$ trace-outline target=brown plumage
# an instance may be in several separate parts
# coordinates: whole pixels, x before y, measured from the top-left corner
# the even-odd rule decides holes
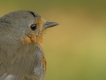
[[[45,73],[46,69],[46,61],[43,50],[42,45],[43,38],[43,34],[46,28],[52,27],[58,25],[56,22],[46,22],[42,17],[35,13],[31,11],[20,10],[22,11],[17,11],[7,14],[0,18],[0,80],[44,80]]]

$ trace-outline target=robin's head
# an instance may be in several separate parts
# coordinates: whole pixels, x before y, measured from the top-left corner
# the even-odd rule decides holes
[[[12,36],[16,39],[23,42],[24,43],[32,43],[30,42],[40,43],[42,42],[43,32],[45,29],[58,25],[58,23],[54,22],[48,22],[42,18],[42,17],[35,13],[31,11],[20,10],[22,11],[18,11],[12,12],[8,14],[7,14],[1,18],[0,22],[5,23],[9,24],[8,25],[8,27],[7,27],[9,31],[8,31],[9,33],[8,34]]]

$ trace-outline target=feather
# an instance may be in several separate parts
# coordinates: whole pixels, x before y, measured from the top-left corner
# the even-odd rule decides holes
[[[7,76],[5,80],[17,80],[17,76],[11,75],[11,74]]]

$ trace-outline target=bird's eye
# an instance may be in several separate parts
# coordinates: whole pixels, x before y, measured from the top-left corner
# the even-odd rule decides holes
[[[33,24],[29,27],[33,30],[36,30],[37,26],[36,24]]]

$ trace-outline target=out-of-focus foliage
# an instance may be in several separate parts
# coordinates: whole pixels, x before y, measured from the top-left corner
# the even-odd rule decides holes
[[[60,25],[53,28],[49,29],[45,32],[44,41],[44,47],[45,55],[47,59],[47,69],[46,80],[106,80],[106,32],[106,1],[104,0],[16,0],[12,0],[4,1],[6,0],[1,0],[0,3],[0,16],[1,16],[9,12],[19,10],[32,10],[36,12],[45,18],[46,20],[51,21],[55,21],[59,23]]]

